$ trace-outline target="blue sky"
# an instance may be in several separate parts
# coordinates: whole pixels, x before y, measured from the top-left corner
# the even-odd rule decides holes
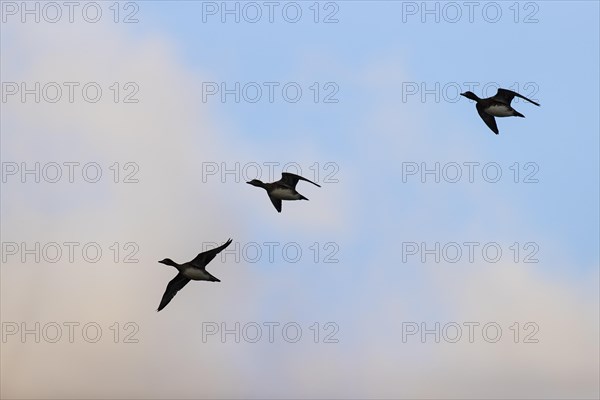
[[[139,245],[138,263],[125,265],[106,258],[97,264],[20,262],[18,256],[1,265],[2,322],[98,321],[106,331],[114,321],[134,321],[139,327],[140,344],[23,343],[11,337],[2,350],[2,385],[4,397],[207,398],[288,397],[520,398],[525,397],[594,398],[598,396],[599,151],[600,35],[598,2],[479,2],[471,23],[463,2],[450,3],[464,14],[455,24],[448,3],[427,2],[444,13],[437,24],[431,14],[421,22],[423,2],[367,1],[319,2],[320,18],[334,9],[338,23],[313,23],[312,2],[297,2],[304,15],[298,23],[286,23],[277,7],[274,22],[221,22],[217,14],[202,20],[202,8],[223,2],[141,1],[135,24],[114,24],[106,1],[102,23],[21,24],[12,20],[2,25],[2,81],[138,83],[140,103],[36,103],[10,100],[2,105],[2,162],[99,162],[109,178],[108,165],[130,161],[138,163],[140,183],[26,183],[13,178],[2,184],[2,236],[4,242],[97,241],[103,246],[132,241]],[[154,308],[175,271],[155,262],[167,256],[182,262],[200,252],[200,243],[220,243],[230,237],[242,245],[257,242],[299,243],[305,254],[299,263],[261,259],[255,263],[216,258],[208,268],[222,283],[191,283],[158,315]],[[339,344],[198,342],[204,322],[297,321],[307,333],[311,323],[337,322]],[[305,177],[319,181],[321,188],[300,182],[298,189],[310,202],[286,202],[278,215],[263,192],[230,175],[223,181],[216,175],[201,179],[207,162],[230,166],[277,162],[276,177],[285,163],[298,162]],[[400,343],[402,322],[499,322],[506,333],[501,343]],[[485,262],[478,252],[476,262],[421,262],[418,254],[403,262],[403,243],[464,243],[499,243],[504,253],[500,263]],[[512,105],[527,118],[497,118],[500,135],[494,135],[478,117],[474,103],[456,93],[470,88],[481,97],[494,95],[496,84],[534,98],[542,107],[515,100]],[[220,101],[217,94],[203,103],[203,88],[212,83],[278,83],[274,101],[247,102]],[[410,166],[436,166],[461,166],[462,179],[456,183],[403,175]],[[537,346],[511,343],[509,325],[534,321],[541,327]],[[309,245],[318,242],[323,259],[328,241],[336,244],[338,263],[314,263]],[[304,90],[298,103],[285,102],[279,89],[292,81]],[[483,165],[500,166],[501,181],[489,184],[481,175]],[[173,366],[201,373],[204,386],[175,372]],[[536,263],[522,263],[528,241],[537,244]],[[467,163],[476,163],[474,182],[467,182]],[[519,263],[512,260],[511,244],[520,243]],[[488,21],[495,6],[503,13],[496,24]],[[424,96],[420,89],[437,87],[448,91]],[[335,87],[335,104],[321,101]],[[312,101],[314,82],[318,82],[320,101]],[[537,183],[523,182],[532,170]],[[333,170],[337,183],[323,180]],[[102,372],[106,382],[91,379]],[[312,176],[318,162],[319,178]]]
[[[437,161],[441,155],[431,156],[429,148],[448,142],[457,147],[477,148],[477,159],[464,160],[446,152],[441,160],[496,162],[512,165],[516,161],[538,163],[540,183],[532,186],[507,184],[500,193],[521,211],[527,225],[551,232],[579,262],[578,268],[589,268],[598,263],[598,120],[597,116],[598,102],[598,4],[594,2],[552,2],[522,3],[500,2],[502,16],[497,23],[486,22],[481,6],[475,9],[472,23],[468,21],[468,8],[461,6],[462,18],[456,23],[447,22],[453,11],[438,3],[440,23],[435,23],[435,15],[425,15],[426,23],[421,22],[422,2],[338,2],[338,24],[313,23],[309,2],[302,3],[303,19],[297,24],[289,24],[276,12],[272,25],[264,19],[254,24],[246,22],[234,23],[231,15],[225,24],[220,22],[221,2],[217,15],[208,15],[202,24],[202,2],[180,2],[175,5],[156,2],[143,4],[143,21],[132,29],[166,32],[176,42],[178,54],[192,67],[211,76],[215,82],[258,82],[271,81],[336,82],[340,88],[338,104],[288,104],[280,100],[272,104],[262,101],[257,104],[212,101],[210,107],[239,136],[249,136],[263,147],[276,146],[280,150],[289,135],[324,148],[331,159],[343,165],[363,156],[363,144],[373,134],[360,121],[360,116],[384,106],[399,109],[408,107],[426,118],[414,122],[420,129],[396,130],[397,146],[410,146],[410,136],[421,135],[424,145],[415,148],[409,161]],[[448,102],[430,95],[421,103],[420,94],[407,95],[408,103],[402,103],[402,84],[398,80],[434,88],[436,83],[467,89],[465,82],[476,82],[479,96],[486,82],[519,89],[524,94],[534,93],[542,108],[516,101],[515,107],[526,115],[527,128],[518,125],[522,121],[498,120],[502,136],[490,136],[477,117],[473,104],[449,90]],[[380,87],[375,88],[356,79],[377,62],[387,63],[399,76],[387,76]],[[394,184],[394,173],[386,177],[392,197],[404,198],[407,191],[419,190],[421,185]],[[371,168],[365,159],[364,179],[385,175],[389,168]],[[456,220],[446,220],[446,224],[460,223],[465,205],[464,199],[457,204]],[[402,22],[403,8],[410,10],[416,3],[417,15],[405,15],[406,23]],[[404,162],[390,154],[386,161]],[[385,213],[401,213],[390,206]],[[492,8],[486,15],[493,19]],[[467,130],[464,121],[472,122]]]

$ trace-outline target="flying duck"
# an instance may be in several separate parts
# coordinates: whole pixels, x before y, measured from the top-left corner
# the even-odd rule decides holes
[[[480,98],[472,92],[470,91],[461,94],[461,95],[476,102],[476,107],[479,114],[482,119],[486,124],[495,134],[500,134],[494,117],[505,117],[512,116],[523,117],[525,116],[512,108],[510,104],[515,96],[523,99],[537,106],[541,105],[517,93],[510,90],[499,88],[495,96],[483,99]]]
[[[270,183],[263,183],[262,181],[255,179],[247,183],[254,186],[261,187],[265,189],[272,203],[278,212],[281,212],[282,206],[282,200],[308,200],[308,199],[296,191],[295,188],[299,180],[307,181],[321,188],[321,186],[301,176],[286,172],[282,172],[282,178],[278,181]]]
[[[157,311],[161,311],[172,299],[176,294],[180,290],[191,280],[218,282],[221,281],[206,271],[206,265],[212,261],[216,255],[226,248],[233,241],[230,239],[219,247],[198,254],[192,261],[182,264],[178,264],[168,258],[158,262],[175,267],[179,272],[174,279],[170,281],[162,298]]]

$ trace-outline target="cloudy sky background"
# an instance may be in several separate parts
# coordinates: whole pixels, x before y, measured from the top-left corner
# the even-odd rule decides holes
[[[76,174],[75,182],[39,183],[9,175],[1,188],[2,243],[98,242],[104,253],[99,263],[85,262],[78,251],[72,264],[64,254],[56,264],[4,253],[0,275],[2,327],[1,395],[7,398],[196,398],[200,397],[505,398],[597,398],[599,394],[599,253],[599,8],[596,2],[521,2],[516,23],[514,2],[500,3],[502,15],[497,23],[487,22],[479,5],[470,23],[466,7],[459,22],[449,23],[453,10],[440,8],[441,17],[402,14],[418,2],[337,2],[337,23],[314,23],[312,2],[299,3],[303,13],[299,23],[286,23],[278,7],[270,24],[264,6],[258,23],[220,21],[220,14],[203,16],[203,2],[137,2],[136,24],[114,23],[110,2],[101,3],[103,14],[98,24],[87,23],[76,10],[74,22],[38,23],[2,13],[1,82],[98,82],[104,90],[100,102],[87,103],[76,89],[75,101],[39,102],[10,95],[1,105],[1,154],[3,163],[96,162],[102,166],[102,180],[89,184]],[[298,189],[310,202],[284,202],[282,214],[276,213],[264,193],[231,175],[202,177],[207,164],[268,163],[299,163],[304,177],[316,178],[310,167],[318,163],[322,188],[300,183]],[[272,262],[264,252],[257,262],[218,256],[208,268],[222,283],[190,283],[160,314],[154,311],[175,270],[155,262],[167,256],[182,263],[194,257],[207,242],[220,243],[231,236],[237,244],[280,242]],[[473,103],[449,90],[439,96],[406,95],[406,85],[434,86],[467,89],[465,82],[478,82],[475,92],[483,97],[482,88],[488,82],[515,89],[541,103],[541,108],[518,100],[513,106],[527,118],[497,119],[501,135],[495,136],[478,117]],[[403,263],[402,242],[428,243],[498,242],[504,255],[497,263],[486,262],[477,251],[475,262],[439,263],[412,255]],[[419,175],[402,179],[403,163],[499,163],[504,174],[498,183],[487,183],[477,168],[474,182],[421,182]],[[273,104],[264,96],[256,103],[202,97],[205,83],[296,82],[304,89],[300,101],[288,104],[277,89]],[[207,323],[235,323],[263,325],[263,337],[256,343],[212,336],[201,342]],[[463,325],[463,337],[456,343],[415,335],[401,341],[405,322]],[[33,326],[63,325],[62,338],[55,343],[33,336],[5,335],[12,326]],[[498,323],[503,333],[498,343],[488,343],[477,328],[471,344],[463,322]],[[303,338],[289,344],[276,327],[274,342],[269,344],[265,322],[300,324]],[[137,104],[113,103],[109,88],[114,82],[138,84]],[[139,166],[138,183],[113,183],[110,164],[132,162]],[[136,242],[138,263],[114,263],[109,245]],[[336,83],[338,103],[312,102],[312,83]],[[536,242],[538,263],[514,261],[509,245]],[[298,263],[286,262],[280,247],[295,241],[304,251]],[[103,328],[97,344],[84,341],[80,328],[91,321]],[[538,165],[537,183],[522,183],[528,161]],[[338,343],[323,343],[326,322],[336,323]],[[126,322],[136,323],[138,343],[124,343]],[[527,321],[537,324],[536,343],[523,343]],[[337,263],[324,263],[328,242],[335,243]],[[334,163],[337,183],[325,182],[325,163]],[[65,322],[80,323],[70,344]],[[519,183],[513,183],[511,164],[521,165]],[[320,343],[314,343],[311,325],[320,323]],[[520,343],[514,343],[511,325],[520,323]],[[335,8],[319,2],[321,20]],[[309,247],[316,241],[321,249],[317,264]],[[111,325],[120,323],[120,338],[115,344]],[[135,9],[121,4],[120,19]],[[537,22],[523,23],[532,12]]]

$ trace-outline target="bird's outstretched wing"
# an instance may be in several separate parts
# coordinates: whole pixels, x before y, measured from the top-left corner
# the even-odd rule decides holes
[[[270,199],[272,203],[278,212],[280,213],[282,209],[282,200],[280,199],[275,198],[271,196],[269,196]]]
[[[491,115],[486,113],[480,105],[480,103],[477,103],[476,107],[479,114],[482,119],[491,130],[498,136],[499,132],[494,116]]]
[[[157,311],[160,311],[169,303],[179,290],[180,290],[191,280],[187,278],[181,273],[178,273],[175,278],[170,281],[162,298],[159,306]]]
[[[295,174],[287,172],[283,172],[282,174],[282,178],[276,183],[284,185],[293,189],[295,189],[296,186],[299,180],[301,180],[309,182],[318,187],[322,187],[321,186],[312,181],[309,180],[305,178]]]
[[[516,92],[506,89],[499,88],[496,95],[495,94],[494,99],[505,104],[510,105],[510,104],[514,97],[518,97],[523,99],[537,106],[540,106],[540,104],[531,100],[524,96],[523,96]]]
[[[200,253],[189,263],[199,268],[205,269],[206,265],[212,261],[215,257],[219,253],[232,243],[232,239],[230,239],[225,243],[219,247]]]

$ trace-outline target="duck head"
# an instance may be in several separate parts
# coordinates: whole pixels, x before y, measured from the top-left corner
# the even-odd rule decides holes
[[[261,181],[257,179],[254,179],[246,183],[248,184],[259,187],[264,187],[265,184]]]
[[[176,267],[177,265],[174,261],[169,258],[166,258],[157,262],[167,265]]]
[[[468,92],[462,93],[460,95],[472,100],[477,101],[481,99],[471,91],[466,91]]]

